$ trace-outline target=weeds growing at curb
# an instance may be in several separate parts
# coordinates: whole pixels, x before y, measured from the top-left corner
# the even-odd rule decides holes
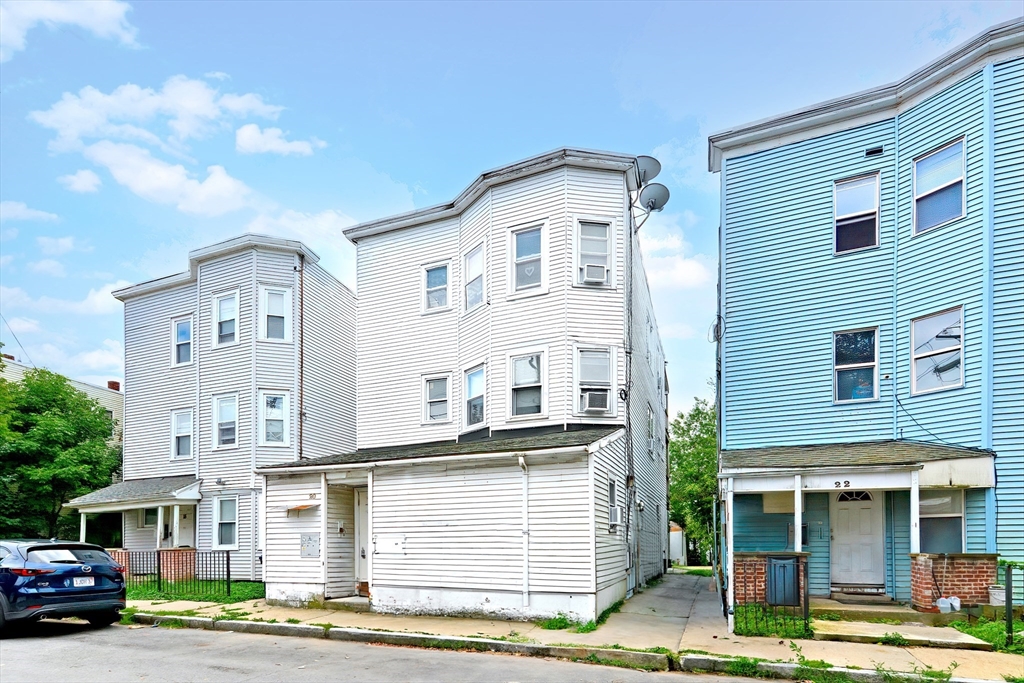
[[[158,623],[158,627],[164,628],[177,629],[186,628],[187,626],[183,620],[179,619],[166,619]]]
[[[882,618],[872,618],[867,620],[868,623],[872,623],[890,625],[900,625],[904,623],[898,619]]]
[[[886,632],[879,641],[879,644],[900,647],[905,647],[909,645],[909,641],[901,634],[897,632]]]
[[[302,622],[298,618],[294,618],[287,618],[285,623],[292,624],[298,624]]]
[[[880,663],[874,662],[876,671],[886,683],[914,683],[922,679],[927,679],[944,683],[948,683],[959,664],[954,661],[945,669],[934,669],[928,666],[921,667],[915,664],[911,672],[899,672],[887,667]]]
[[[597,628],[597,623],[593,620],[587,622],[578,624],[574,629],[576,633],[589,633],[595,631]]]
[[[764,661],[758,658],[742,657],[737,657],[728,663],[725,673],[732,675],[757,678],[767,676],[764,672],[760,671],[757,666],[759,662]]]
[[[833,668],[833,665],[823,660],[808,660],[802,653],[802,648],[796,643],[790,640],[789,649],[795,653],[797,665],[804,668],[825,669]]]
[[[841,615],[837,613],[831,612],[826,612],[813,615],[813,619],[824,621],[841,621],[842,619]]]
[[[311,623],[308,625],[314,626],[318,626],[324,629],[326,636],[326,632],[335,627],[335,625],[330,623],[326,623],[320,622],[322,623]]]
[[[603,625],[612,614],[619,612],[624,603],[624,600],[619,600],[603,611],[598,617],[596,621],[597,626]]]
[[[648,671],[658,670],[661,667],[636,663],[622,660],[603,658],[593,653],[582,659],[574,658],[573,661],[583,661],[596,664]]]
[[[1024,655],[1024,620],[1014,620],[1013,625],[1015,636],[1013,644],[1008,647],[1006,641],[1005,621],[1001,620],[992,621],[984,617],[980,617],[975,622],[959,621],[954,622],[949,625],[959,631],[988,642],[993,645],[994,650]]]
[[[1004,680],[1008,683],[1024,683],[1024,676],[1019,676],[1003,675]]]
[[[568,628],[574,624],[566,614],[559,612],[555,617],[537,622],[537,625],[546,630],[562,630]]]

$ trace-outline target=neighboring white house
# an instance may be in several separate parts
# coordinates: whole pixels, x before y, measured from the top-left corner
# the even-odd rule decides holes
[[[311,460],[258,466],[268,496],[262,524],[268,601],[293,604],[363,593],[378,612],[487,613],[525,619],[562,612],[587,621],[665,570],[668,559],[665,362],[640,253],[632,205],[639,182],[635,156],[563,148],[485,173],[450,203],[352,227],[344,233],[357,246],[358,314],[358,447]]]
[[[262,579],[260,536],[256,525],[262,511],[262,478],[254,474],[257,467],[333,454],[355,447],[355,296],[316,263],[319,257],[298,241],[247,235],[190,252],[188,271],[114,291],[125,306],[125,381],[123,482],[72,500],[68,505],[82,513],[123,512],[123,546],[128,550],[187,547],[231,551],[232,578]]]

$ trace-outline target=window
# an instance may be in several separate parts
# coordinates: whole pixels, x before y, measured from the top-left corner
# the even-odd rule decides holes
[[[448,285],[448,264],[424,267],[424,310],[442,310],[449,308]]]
[[[214,499],[215,530],[216,534],[214,547],[220,549],[233,549],[237,547],[237,512],[238,502],[236,497],[223,497]]]
[[[616,526],[622,523],[622,516],[621,509],[618,505],[617,488],[617,482],[613,479],[609,479],[608,486],[608,509],[609,531],[614,531]]]
[[[444,422],[449,420],[449,402],[450,398],[449,391],[449,376],[424,377],[424,414],[423,419],[425,423],[436,422]]]
[[[877,399],[877,328],[865,330],[834,333],[834,401],[838,403],[855,401],[872,400]]]
[[[104,410],[104,414],[111,423],[111,427],[110,436],[112,437],[116,436],[117,430],[117,425],[115,420],[113,411],[109,410]]]
[[[602,223],[588,222],[580,222],[578,234],[578,270],[577,283],[587,285],[607,285],[610,281],[610,225]]]
[[[540,287],[542,283],[542,240],[541,227],[513,232],[514,254],[514,291],[520,291]]]
[[[472,426],[484,423],[484,404],[485,382],[484,367],[480,366],[467,372],[465,378],[466,412],[466,426]]]
[[[172,365],[182,365],[191,363],[192,357],[192,322],[191,317],[173,321],[172,325],[173,329],[173,350]]]
[[[647,433],[649,453],[653,459],[656,451],[658,450],[655,432],[656,425],[654,412],[652,407],[648,404],[647,421]]]
[[[268,287],[260,286],[262,312],[260,323],[260,338],[264,340],[290,341],[291,337],[290,313],[291,305],[291,288]]]
[[[214,301],[214,314],[215,320],[213,346],[234,344],[237,340],[237,306],[238,296],[236,292],[228,295],[216,297]]]
[[[470,311],[483,302],[484,296],[483,267],[483,245],[480,245],[465,256],[465,299],[464,303],[465,311]]]
[[[878,246],[878,220],[879,176],[874,175],[836,182],[834,192],[835,254]]]
[[[542,383],[542,354],[537,353],[512,358],[512,416],[538,415],[542,413],[543,388]]]
[[[289,446],[288,416],[289,412],[289,398],[287,393],[282,392],[260,391],[260,445],[267,446]]]
[[[961,139],[914,161],[914,233],[917,234],[963,216],[964,212],[964,140]]]
[[[919,501],[920,525],[920,548],[922,553],[963,553],[963,490],[921,490]]]
[[[836,498],[837,502],[849,502],[868,501],[872,501],[872,497],[869,491],[855,491],[847,492],[845,491],[838,494]]]
[[[214,401],[215,443],[215,447],[236,446],[237,416],[237,395],[226,396],[215,397]]]
[[[958,308],[933,315],[913,320],[911,324],[912,367],[912,393],[916,394],[963,386],[962,361],[962,309]]]
[[[579,349],[577,354],[579,389],[579,399],[578,408],[579,412],[596,413],[612,413],[612,389],[611,385],[612,375],[611,353],[609,349]]]
[[[193,416],[192,409],[173,411],[171,420],[172,424],[172,459],[187,458],[191,458],[193,454],[192,444],[193,424]]]
[[[138,528],[150,528],[156,526],[158,515],[158,510],[155,508],[148,508],[139,510],[139,519]]]

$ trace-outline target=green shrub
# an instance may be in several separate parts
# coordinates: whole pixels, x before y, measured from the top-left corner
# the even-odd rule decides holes
[[[760,660],[755,658],[741,657],[737,657],[729,662],[727,666],[726,673],[737,676],[750,677],[758,677],[760,673],[756,666]]]
[[[592,620],[587,622],[578,624],[574,629],[576,633],[587,633],[595,631],[597,629],[597,625],[596,621]]]
[[[198,581],[180,582],[162,581],[160,591],[154,581],[141,585],[129,585],[127,589],[127,600],[171,601],[186,600],[225,603],[232,603],[265,598],[265,585],[260,582],[240,581],[231,583],[231,596],[226,595],[224,581]]]
[[[286,623],[291,624],[298,624],[302,622],[299,619],[295,618],[288,618],[287,620],[286,618]]]
[[[1014,620],[1013,629],[1015,636],[1012,644],[1007,647],[1006,638],[1006,625],[1004,620],[991,621],[982,617],[972,623],[965,621],[957,621],[950,624],[955,629],[990,643],[995,650],[1024,655],[1024,620]]]
[[[538,622],[538,624],[542,629],[549,630],[561,630],[566,629],[573,625],[573,623],[566,614],[559,612],[555,617]]]
[[[815,614],[813,618],[817,620],[826,621],[839,621],[843,619],[839,613],[826,612],[824,613]]]
[[[909,645],[909,641],[901,634],[897,632],[886,632],[879,641],[879,644],[900,647],[904,647]]]

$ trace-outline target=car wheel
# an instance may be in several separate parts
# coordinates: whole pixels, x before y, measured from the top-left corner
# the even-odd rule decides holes
[[[120,620],[120,614],[116,611],[108,611],[110,612],[105,612],[93,614],[86,616],[87,621],[94,627],[104,627],[114,623]]]

